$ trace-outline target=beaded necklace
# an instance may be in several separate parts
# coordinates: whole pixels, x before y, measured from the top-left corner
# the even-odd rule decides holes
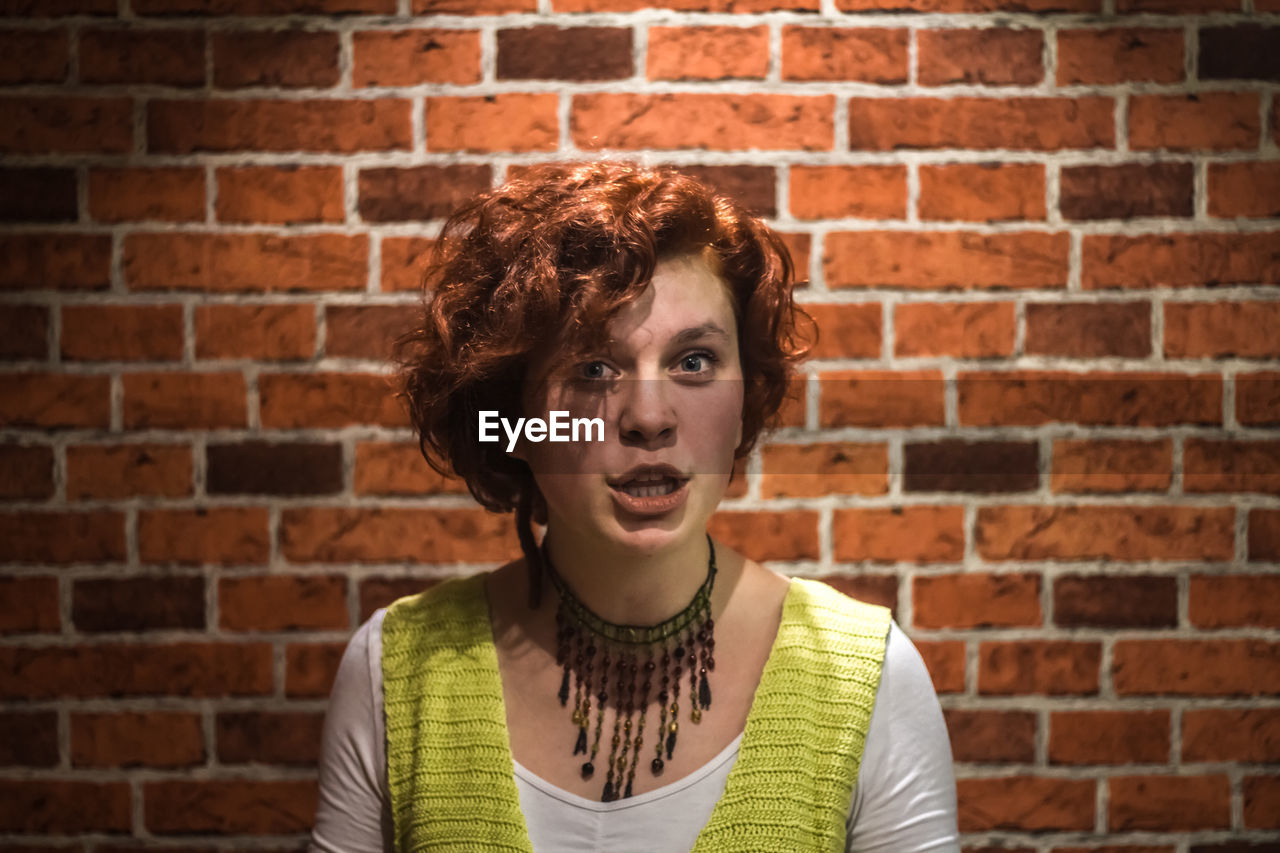
[[[651,771],[656,777],[664,768],[663,752],[670,761],[677,741],[680,687],[685,664],[689,673],[689,718],[695,725],[712,702],[707,672],[714,670],[714,621],[711,616],[711,594],[717,569],[714,544],[708,534],[709,557],[707,577],[684,610],[652,626],[615,624],[595,614],[574,595],[552,564],[544,547],[540,556],[559,597],[557,612],[557,662],[564,670],[558,695],[562,706],[568,706],[573,678],[573,723],[579,728],[573,755],[588,754],[580,769],[584,780],[593,776],[603,727],[604,708],[613,684],[617,705],[602,801],[607,802],[632,795],[632,785],[644,741],[645,715],[655,672],[660,679],[658,694],[661,710]],[[593,696],[597,703],[593,738],[587,754]],[[632,730],[637,701],[640,711],[638,725]]]

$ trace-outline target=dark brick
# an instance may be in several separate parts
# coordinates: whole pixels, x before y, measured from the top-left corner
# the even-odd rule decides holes
[[[0,222],[74,222],[77,218],[77,183],[75,169],[31,167],[0,169]]]
[[[50,767],[59,762],[57,726],[57,713],[52,711],[33,712],[0,712],[0,730],[5,734],[0,739],[0,766]]]
[[[301,712],[265,712],[250,711],[218,713],[215,724],[218,761],[231,764],[254,762],[313,765],[318,761],[324,714]]]
[[[255,86],[284,87],[327,87],[336,85],[340,80],[338,34],[334,32],[300,31],[234,31],[213,33],[212,45],[215,86],[229,88]]]
[[[541,27],[501,29],[497,34],[497,79],[547,79],[580,81],[621,79],[632,75],[632,31],[627,28],[588,27],[566,28],[539,26]]]
[[[855,575],[828,575],[818,579],[846,595],[859,600],[888,607],[893,611],[893,617],[897,618],[897,606],[899,578],[894,574],[868,574],[860,573]]]
[[[325,355],[330,356],[385,360],[390,358],[393,341],[401,334],[410,330],[416,319],[415,312],[402,305],[326,305],[326,322]]]
[[[1034,761],[1037,721],[1035,712],[1013,711],[945,709],[944,715],[955,761],[980,763],[999,762],[1014,762],[1029,763]]]
[[[0,450],[0,499],[43,499],[52,497],[54,488],[53,479],[53,453],[50,447],[42,445],[31,446],[1,445]]]
[[[1069,220],[1123,219],[1152,216],[1191,216],[1193,212],[1193,163],[1154,163],[1107,166],[1082,166],[1064,167],[1061,172],[1060,207],[1062,216]]]
[[[80,78],[85,83],[120,84],[151,84],[194,87],[205,83],[205,35],[200,29],[143,30],[102,29],[84,32],[80,39]]]
[[[405,168],[386,167],[361,170],[358,176],[358,211],[364,220],[374,222],[429,220],[446,216],[465,200],[491,187],[491,170],[489,166],[459,164],[440,166],[431,165]]]
[[[210,445],[207,449],[207,491],[211,494],[315,495],[336,493],[342,489],[342,448],[336,444],[277,443],[261,441],[252,441],[234,444]]]
[[[427,579],[407,577],[395,577],[389,578],[375,577],[361,581],[359,588],[361,622],[367,620],[377,609],[387,606],[399,598],[416,594],[423,591],[436,583],[435,579]]]
[[[1038,447],[1035,442],[967,441],[955,439],[927,443],[907,444],[904,449],[904,489],[909,492],[939,491],[950,492],[1008,492],[1032,490],[1038,487]]]
[[[48,317],[48,309],[42,306],[6,304],[0,306],[0,358],[9,359],[43,359],[47,357],[49,349],[47,339]]]
[[[703,182],[737,202],[750,212],[758,216],[773,217],[777,215],[776,196],[776,175],[774,167],[744,165],[722,166],[689,166],[680,166],[678,171]]]
[[[1150,304],[1146,302],[1108,303],[1034,303],[1026,305],[1026,331],[1025,352],[1030,355],[1052,355],[1082,358],[1104,357],[1109,356],[1139,358],[1150,356],[1152,351],[1150,317]]]
[[[162,629],[204,629],[205,622],[204,579],[194,576],[174,576],[76,580],[73,590],[72,621],[79,630],[90,632],[107,631],[140,631]]]
[[[1200,79],[1252,79],[1280,81],[1280,26],[1239,25],[1227,27],[1209,27],[1199,30],[1199,50],[1198,73]]]
[[[1064,627],[1093,627],[1140,628],[1177,627],[1177,585],[1175,577],[1148,576],[1067,576],[1056,579],[1054,586],[1054,622]]]

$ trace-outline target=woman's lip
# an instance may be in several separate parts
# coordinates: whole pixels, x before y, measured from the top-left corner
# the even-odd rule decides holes
[[[681,506],[688,498],[688,479],[680,479],[676,489],[669,494],[650,497],[639,497],[631,495],[616,487],[611,487],[610,492],[616,504],[624,510],[634,515],[655,516],[667,513]]]

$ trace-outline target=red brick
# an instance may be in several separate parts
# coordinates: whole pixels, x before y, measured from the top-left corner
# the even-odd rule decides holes
[[[1236,402],[1236,418],[1243,426],[1266,426],[1280,424],[1280,372],[1238,373],[1235,378]]]
[[[1185,710],[1183,716],[1182,739],[1182,760],[1186,762],[1215,762],[1270,763],[1280,761],[1280,708],[1203,708]]]
[[[490,562],[508,559],[519,551],[509,518],[479,509],[444,509],[315,507],[283,509],[281,513],[280,544],[282,554],[290,561],[300,563],[327,562],[380,562],[419,561],[425,563]]]
[[[783,26],[781,37],[781,76],[783,80],[808,81],[852,81],[890,85],[906,83],[908,78],[908,31],[904,28],[868,28]]]
[[[225,305],[196,305],[194,314],[195,354],[199,359],[303,360],[313,358],[316,348],[316,314],[313,306],[300,304],[267,305],[231,304]]]
[[[805,510],[765,511],[758,512],[721,510],[712,516],[707,528],[712,535],[756,561],[777,560],[815,560],[819,558],[818,512]]]
[[[628,12],[655,7],[676,10],[691,11],[747,13],[777,11],[818,11],[820,0],[655,0],[586,0],[554,0],[554,12],[586,12],[593,11],[616,12]]]
[[[1170,715],[1167,710],[1129,711],[1052,711],[1049,724],[1048,758],[1051,764],[1092,765],[1150,763],[1163,764],[1169,760],[1170,744]]]
[[[1221,424],[1222,379],[1217,375],[1162,373],[1140,371],[1077,373],[1065,371],[996,371],[990,372],[962,372],[957,376],[959,422],[965,426],[1036,425],[1058,422],[1092,425],[1163,426],[1178,424]]]
[[[535,0],[412,0],[411,6],[414,14],[444,14],[483,15],[500,14],[508,12],[535,12],[537,4]]]
[[[1117,695],[1247,696],[1280,694],[1280,644],[1250,639],[1208,640],[1154,640],[1117,640],[1113,652],[1112,680]]]
[[[45,445],[30,445],[0,444],[0,499],[39,500],[53,497],[54,491],[53,469],[54,461],[52,447]]]
[[[1036,626],[1042,623],[1040,600],[1041,577],[1035,573],[966,573],[935,576],[916,576],[913,587],[913,611],[915,627],[932,629]]]
[[[720,194],[727,196],[745,209],[756,215],[768,218],[777,217],[777,170],[772,166],[736,165],[681,165],[678,169],[679,173],[703,182]],[[795,241],[802,235],[779,233],[794,258],[800,254]],[[797,259],[797,267],[803,276],[808,267]]]
[[[488,165],[451,164],[361,169],[358,176],[358,208],[360,216],[364,221],[383,222],[425,220],[443,218],[477,194],[489,189],[491,184],[491,169]]]
[[[500,28],[496,33],[496,55],[495,72],[497,80],[542,80],[599,81],[624,79],[633,76],[632,44],[633,30],[622,27],[585,27],[533,26]]]
[[[1247,358],[1280,358],[1280,339],[1266,334],[1259,334],[1259,330],[1280,328],[1280,302],[1232,302],[1166,302],[1164,308],[1164,355],[1169,358],[1217,358],[1231,356]]]
[[[825,575],[815,578],[849,597],[889,608],[897,619],[898,587],[898,577],[893,574],[868,574],[860,572],[856,574]]]
[[[1257,93],[1239,92],[1203,92],[1189,95],[1132,95],[1129,102],[1129,143],[1132,150],[1162,149],[1167,150],[1220,150],[1255,149],[1259,142],[1259,99]]]
[[[285,651],[285,695],[289,698],[324,698],[330,694],[336,673],[346,646],[344,643],[331,643],[287,644]]]
[[[272,223],[341,222],[345,219],[342,170],[335,166],[295,166],[286,167],[262,166],[229,167],[217,169],[218,190],[215,213],[219,221],[243,223]]]
[[[121,511],[97,510],[85,512],[20,510],[0,513],[0,562],[61,563],[124,561],[126,555],[124,533],[124,516]]]
[[[1148,358],[1152,355],[1151,303],[1140,302],[1067,303],[1031,303],[1026,306],[1026,339],[1024,349],[1026,354],[1081,358]]]
[[[72,591],[71,619],[79,632],[141,631],[171,629],[204,630],[206,626],[205,613],[205,583],[203,578],[193,575],[163,576],[143,576],[130,577],[76,578]]]
[[[825,427],[855,426],[876,427],[940,425],[944,423],[944,386],[941,374],[936,371],[865,371],[834,371],[821,374],[820,424]]]
[[[918,641],[915,644],[922,657],[931,676],[935,690],[939,693],[962,693],[965,688],[965,643],[961,641]]]
[[[1043,37],[1040,31],[992,27],[977,29],[922,29],[917,34],[918,66],[918,81],[922,86],[960,83],[990,85],[1035,85],[1044,78]]]
[[[330,31],[283,30],[217,30],[212,33],[212,51],[213,85],[217,88],[264,87],[287,88],[336,86],[340,80],[339,53],[339,33]]]
[[[553,93],[506,93],[486,96],[427,97],[425,111],[427,147],[429,151],[470,151],[483,152],[506,151],[551,151],[556,149],[558,141],[558,97]]]
[[[239,372],[195,373],[174,371],[127,373],[122,378],[124,391],[123,412],[126,429],[158,428],[190,429],[246,426],[246,389],[243,375]]]
[[[1174,233],[1131,236],[1092,234],[1084,235],[1082,253],[1082,284],[1085,289],[1175,287],[1218,287],[1230,285],[1280,284],[1280,231],[1243,233]]]
[[[963,558],[964,544],[963,508],[959,506],[923,505],[905,507],[852,509],[836,509],[833,516],[832,529],[834,556],[837,561],[906,562],[922,563],[959,561]]]
[[[476,30],[432,29],[413,29],[402,31],[357,31],[352,34],[352,85],[356,87],[389,86],[410,86],[435,83],[472,84],[481,80],[481,53],[480,32]]]
[[[1031,763],[1034,759],[1037,722],[1035,713],[1020,711],[966,710],[950,708],[943,711],[951,743],[954,761],[978,763]]]
[[[178,289],[225,293],[246,291],[273,292],[338,290],[357,291],[366,289],[369,244],[367,235],[313,234],[282,235],[231,233],[216,234],[143,233],[127,235],[124,242],[124,274],[127,285],[133,290]]]
[[[238,780],[174,780],[143,783],[146,829],[156,833],[208,833],[257,835],[306,833],[314,822],[317,806],[317,786],[314,780]]]
[[[1045,168],[1039,164],[996,163],[923,165],[919,167],[920,188],[919,211],[920,219],[989,222],[1013,220],[1045,220]]]
[[[22,372],[0,374],[0,424],[12,427],[93,427],[108,428],[110,420],[110,377],[105,375],[75,375]]]
[[[147,150],[152,153],[183,154],[205,151],[222,152],[255,151],[350,153],[361,151],[409,150],[412,144],[409,99],[342,99],[280,100],[229,98],[204,100],[154,100],[148,103],[147,128]]]
[[[202,221],[205,217],[205,174],[202,168],[176,167],[93,167],[88,172],[88,208],[91,219],[103,222],[147,221]]]
[[[836,7],[843,12],[882,11],[898,11],[967,13],[1000,11],[1033,12],[1056,11],[1101,12],[1101,0],[836,0]]]
[[[1054,441],[1050,488],[1055,492],[1107,493],[1112,492],[1167,491],[1172,481],[1172,442],[1168,438],[1155,440],[1100,439],[1062,439]]]
[[[1250,776],[1243,779],[1244,823],[1246,827],[1260,829],[1280,829],[1280,777],[1270,776]]]
[[[823,269],[828,288],[864,287],[922,289],[1027,288],[1065,288],[1069,269],[1069,236],[1064,233],[1013,232],[994,234],[955,232],[862,231],[829,233],[824,241]]]
[[[903,219],[906,215],[907,192],[906,169],[903,165],[825,166],[796,165],[791,168],[789,195],[792,215],[801,219],[858,218],[876,219]]]
[[[0,30],[0,84],[47,83],[60,83],[66,80],[69,64],[69,43],[66,29],[10,29]]]
[[[1063,166],[1060,175],[1060,209],[1064,220],[1080,220],[1128,219],[1146,217],[1191,217],[1194,212],[1194,166],[1188,163],[1128,163],[1113,165]]]
[[[408,423],[407,412],[393,395],[389,380],[384,375],[368,373],[320,373],[261,374],[258,378],[261,420],[264,428],[279,429],[336,427],[364,424],[402,426]]]
[[[382,254],[380,276],[380,290],[386,292],[419,291],[422,286],[422,276],[425,270],[425,264],[433,243],[428,237],[384,237],[381,242]]]
[[[248,507],[220,507],[216,508],[140,510],[138,514],[138,538],[139,558],[143,563],[222,564],[265,564],[269,555],[268,514],[266,508]]]
[[[0,743],[0,766],[53,767],[59,763],[58,728],[58,714],[53,711],[19,712],[0,711],[0,725],[7,735]]]
[[[1079,831],[1092,830],[1094,826],[1096,783],[1092,780],[1026,777],[1005,777],[1001,778],[970,778],[957,781],[958,822],[961,833],[999,830],[1026,831],[1072,830]]]
[[[1183,30],[1177,27],[1155,28],[1095,28],[1059,30],[1057,34],[1058,68],[1056,85],[1105,85],[1132,82],[1177,83],[1184,79]]]
[[[1187,776],[1150,776],[1112,777],[1109,782],[1108,828],[1113,831],[1189,831],[1230,828],[1230,784],[1227,775]]]
[[[393,15],[396,11],[395,0],[132,0],[131,6],[136,14],[157,15],[196,14],[200,15],[277,16],[294,13],[329,14],[361,13]]]
[[[225,764],[257,763],[313,766],[319,761],[324,717],[322,713],[245,711],[217,713],[215,724],[218,762]]]
[[[18,647],[0,646],[0,698],[34,700],[64,697],[77,698],[140,696],[163,696],[189,698],[265,695],[272,691],[272,649],[269,643],[177,643],[170,641],[161,644],[117,643],[71,646]]]
[[[62,307],[61,355],[65,360],[112,361],[179,361],[183,354],[183,334],[182,305],[68,305]]]
[[[816,497],[831,494],[885,494],[888,489],[888,447],[881,443],[828,442],[815,444],[769,444],[762,449],[763,475],[761,493],[765,498],[786,497]]]
[[[42,95],[38,96],[0,98],[0,113],[7,117],[0,127],[0,152],[15,154],[35,154],[100,153],[127,154],[133,147],[132,101],[128,98],[56,97]]]
[[[1280,510],[1252,509],[1248,515],[1248,558],[1252,561],[1265,560],[1280,561]]]
[[[110,235],[61,233],[53,234],[26,233],[22,234],[0,234],[0,290],[102,290],[110,285],[111,249],[112,239]]]
[[[896,356],[949,356],[957,358],[980,358],[1012,355],[1016,330],[1015,304],[1011,302],[941,303],[901,303],[894,307],[894,343]]]
[[[1189,620],[1192,625],[1203,628],[1241,627],[1245,626],[1280,627],[1280,576],[1239,574],[1235,575],[1193,575],[1190,580],[1189,597]]]
[[[101,782],[49,779],[22,779],[18,780],[0,780],[0,831],[51,834],[98,832],[128,832],[131,828],[131,802],[130,785],[127,781]]]
[[[613,149],[811,150],[831,150],[834,139],[834,95],[809,96],[776,94],[679,93],[654,94],[628,93],[590,93],[573,95],[571,123],[572,143],[584,150]]]
[[[1280,162],[1208,163],[1207,178],[1208,212],[1210,216],[1227,218],[1238,217],[1280,217]]]
[[[1003,695],[1026,694],[1066,695],[1089,695],[1098,693],[1101,655],[1101,643],[1051,640],[1031,640],[1004,642],[983,642],[979,647],[978,690],[980,694]]]
[[[49,576],[22,576],[10,578],[0,578],[0,634],[57,632],[61,625],[58,578]]]
[[[81,32],[79,39],[79,77],[82,82],[90,84],[152,84],[183,87],[198,87],[205,83],[204,51],[205,47],[204,33],[197,29],[148,29],[143,30],[91,29]]]
[[[1098,506],[984,506],[977,509],[976,547],[983,558],[990,560],[1077,560],[1100,559],[1116,561],[1141,560],[1230,560],[1234,549],[1234,510],[1228,507],[1210,508],[1183,506]]]
[[[1034,150],[1047,151],[1066,149],[1111,148],[1116,143],[1112,99],[1103,97],[1058,98],[1044,97],[993,98],[958,96],[950,98],[871,98],[851,97],[848,105],[850,147],[855,150],[885,150],[945,148]]]
[[[768,71],[769,57],[769,36],[767,27],[706,26],[680,27],[651,26],[648,30],[646,73],[649,80],[692,80],[763,79]]]
[[[361,441],[356,443],[353,490],[356,495],[402,495],[461,494],[467,492],[464,481],[455,477],[446,477],[435,470],[426,462],[416,442],[385,442]]]
[[[882,311],[879,303],[805,303],[803,307],[817,323],[819,333],[817,343],[809,355],[813,358],[878,358],[881,351],[881,323]]]
[[[1177,581],[1175,577],[1149,575],[1119,576],[1069,575],[1057,578],[1054,583],[1054,623],[1063,627],[1153,628],[1176,627],[1178,622]]]
[[[49,308],[44,306],[12,304],[0,304],[0,360],[22,360],[26,359],[45,360],[49,358],[48,330],[49,326]]]
[[[272,575],[268,576],[222,578],[219,583],[220,628],[232,631],[263,631],[345,629],[349,627],[346,599],[346,579],[339,575],[315,576]]]
[[[1184,489],[1189,492],[1254,492],[1280,494],[1280,441],[1241,441],[1188,438],[1184,447]]]
[[[150,711],[114,713],[85,713],[73,712],[70,716],[70,736],[71,762],[73,766],[110,768],[127,767],[188,767],[205,763],[205,752],[200,713]]]

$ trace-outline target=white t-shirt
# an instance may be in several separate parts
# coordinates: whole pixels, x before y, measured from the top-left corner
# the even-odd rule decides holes
[[[896,624],[892,624],[858,778],[848,816],[847,851],[898,853],[960,850],[957,828],[955,786],[949,741],[938,701],[920,653]],[[355,632],[340,661],[323,730],[318,813],[307,853],[380,853],[393,850],[385,752],[381,664],[382,608]],[[532,846],[537,853],[660,853],[690,850],[722,794],[741,742],[741,734],[717,756],[687,777],[635,796],[607,803],[588,799],[551,785],[515,762],[515,779]]]

